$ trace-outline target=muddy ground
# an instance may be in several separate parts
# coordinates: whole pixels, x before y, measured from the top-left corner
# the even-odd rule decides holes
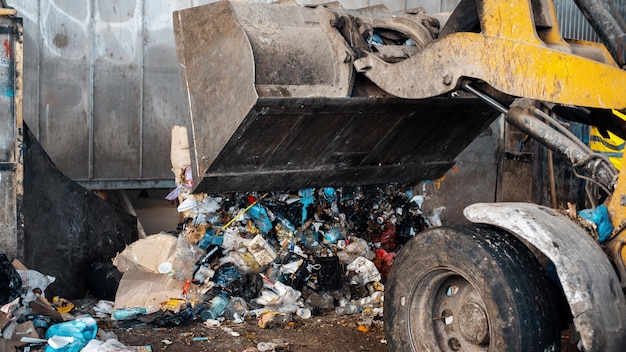
[[[359,331],[357,322],[359,318],[355,315],[347,316],[339,316],[332,312],[305,320],[297,319],[294,324],[270,329],[261,329],[254,320],[248,320],[243,324],[225,324],[219,327],[208,327],[196,321],[184,326],[169,328],[154,328],[148,325],[125,328],[107,327],[103,320],[99,324],[108,331],[114,332],[120,341],[128,346],[143,346],[150,345],[153,351],[162,350],[172,352],[195,351],[228,352],[283,351],[301,351],[348,352],[357,351],[388,352],[389,348],[385,339],[382,321],[376,321],[367,332]],[[566,339],[568,333],[564,332],[561,349],[562,352],[575,352],[579,350]]]
[[[324,315],[303,319],[298,318],[290,325],[261,329],[255,319],[247,319],[244,324],[226,323],[219,327],[208,327],[195,320],[187,325],[168,328],[155,328],[150,325],[140,325],[128,328],[107,326],[111,321],[101,320],[99,324],[104,330],[114,332],[120,341],[128,346],[141,346],[150,345],[153,351],[165,350],[170,352],[193,351],[238,352],[247,351],[319,351],[332,352],[365,351],[377,352],[388,351],[381,321],[376,321],[367,332],[359,331],[356,316],[338,316],[333,311]]]
[[[331,311],[323,315],[305,319],[297,318],[294,323],[281,327],[261,329],[254,319],[249,319],[243,324],[228,323],[218,327],[208,327],[199,322],[193,322],[187,325],[168,328],[155,328],[149,325],[137,326],[127,328],[110,326],[111,321],[101,320],[99,324],[104,330],[114,332],[120,341],[128,346],[150,346],[154,352],[161,350],[172,352],[195,351],[228,352],[285,351],[299,351],[350,352],[355,351],[388,352],[389,348],[384,333],[382,320],[375,320],[368,332],[358,330],[358,315],[340,316]],[[578,352],[577,348],[566,339],[568,333],[564,331],[561,352]]]
[[[252,352],[265,351],[288,352],[315,352],[319,351],[330,352],[346,352],[359,351],[382,352],[390,351],[384,332],[382,317],[377,317],[368,330],[359,325],[360,314],[339,316],[333,311],[326,311],[307,319],[294,316],[290,323],[261,328],[254,317],[247,317],[244,323],[240,324],[226,322],[218,326],[207,326],[198,319],[166,327],[158,327],[154,324],[137,321],[116,321],[107,316],[98,317],[93,308],[97,301],[89,299],[76,301],[76,308],[70,313],[75,316],[90,314],[96,318],[99,328],[97,339],[103,341],[113,338],[130,347],[139,347],[150,346],[150,349],[137,349],[137,351],[197,352]],[[579,350],[567,340],[569,332],[563,331],[561,351],[568,352],[575,352]]]

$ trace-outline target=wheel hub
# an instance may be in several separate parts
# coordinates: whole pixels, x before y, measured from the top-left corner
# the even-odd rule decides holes
[[[487,342],[489,335],[489,328],[487,315],[479,304],[472,302],[468,302],[463,305],[458,315],[458,326],[461,333],[467,341],[475,345],[483,344]]]

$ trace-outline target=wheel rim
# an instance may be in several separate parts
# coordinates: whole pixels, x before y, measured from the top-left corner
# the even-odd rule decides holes
[[[458,272],[450,269],[437,269],[430,272],[417,281],[412,291],[409,304],[409,318],[407,322],[411,337],[412,345],[418,350],[417,346],[436,351],[488,351],[490,346],[490,321],[484,301],[475,285]]]

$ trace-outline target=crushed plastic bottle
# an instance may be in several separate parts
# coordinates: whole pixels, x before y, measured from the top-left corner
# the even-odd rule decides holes
[[[360,311],[360,307],[354,304],[346,304],[348,305],[341,306],[337,306],[335,309],[336,314],[339,315],[350,315],[358,313]]]
[[[136,307],[132,308],[119,308],[114,311],[111,317],[115,320],[125,320],[133,318],[141,314],[146,314],[147,312],[146,308],[142,307]]]
[[[248,312],[247,304],[245,300],[241,297],[232,297],[223,312],[224,317],[236,323],[243,323],[244,319]]]
[[[313,291],[306,299],[305,303],[311,307],[318,310],[329,310],[334,308],[335,306],[333,297],[327,293],[324,293],[321,295]]]
[[[209,307],[200,312],[200,316],[203,321],[209,320],[210,319],[214,320],[221,316],[229,302],[229,301],[225,293],[221,293],[211,299]]]
[[[360,326],[370,327],[372,325],[375,315],[371,307],[365,306],[362,310],[359,317],[357,324]]]

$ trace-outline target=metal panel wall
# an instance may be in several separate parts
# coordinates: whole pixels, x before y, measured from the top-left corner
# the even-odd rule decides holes
[[[91,188],[112,188],[169,187],[173,185],[169,155],[171,126],[185,125],[187,120],[175,55],[171,14],[174,10],[198,5],[205,2],[184,0],[61,0],[9,1],[18,11],[18,16],[24,17],[25,37],[25,120],[60,169],[71,178]]]

